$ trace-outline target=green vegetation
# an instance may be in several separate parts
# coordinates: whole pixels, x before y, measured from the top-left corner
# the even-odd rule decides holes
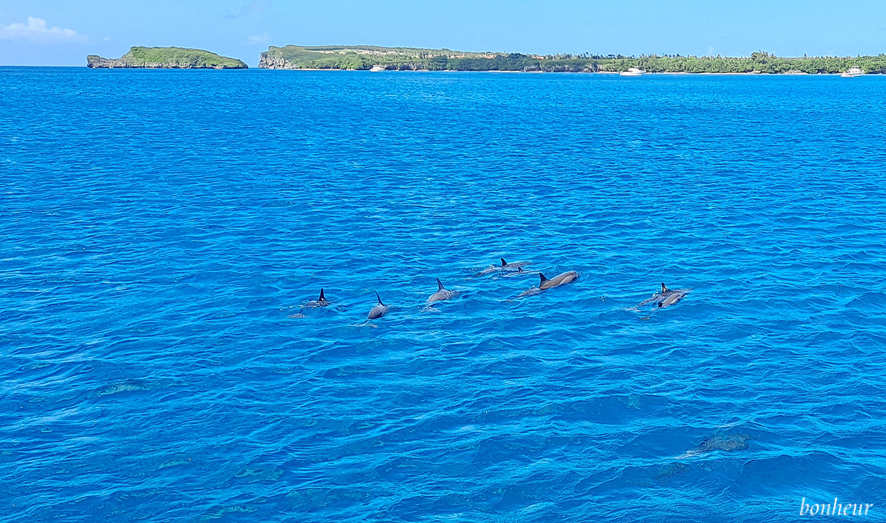
[[[106,59],[92,54],[87,57],[88,67],[105,68],[145,68],[230,69],[244,69],[248,66],[240,60],[224,57],[217,54],[202,50],[172,47],[161,48],[141,47],[132,47],[129,52],[118,59]]]
[[[376,67],[393,70],[507,71],[582,72],[621,72],[635,66],[648,72],[697,73],[834,74],[843,72],[852,67],[859,67],[866,73],[886,73],[886,55],[851,57],[818,57],[784,58],[758,51],[749,57],[712,57],[644,55],[639,57],[628,57],[620,55],[531,55],[515,53],[469,53],[445,49],[389,48],[373,46],[328,46],[314,47],[286,46],[272,47],[261,55],[260,68],[281,69],[332,69],[367,70]]]
[[[646,56],[625,58],[607,59],[600,64],[608,71],[624,71],[631,67],[637,67],[648,72],[722,73],[800,74],[832,74],[841,73],[852,67],[859,67],[866,73],[886,74],[886,55],[850,57],[815,57],[783,58],[764,52],[755,52],[749,57],[720,57]]]
[[[393,69],[418,70],[444,70],[450,57],[461,56],[467,58],[492,58],[495,53],[463,53],[445,49],[439,50],[411,48],[389,48],[374,46],[330,46],[304,47],[291,45],[283,47],[270,47],[268,52],[262,53],[259,67],[275,69],[334,69],[367,70],[377,66]]]
[[[224,57],[204,50],[178,48],[174,47],[164,48],[133,47],[123,58],[132,63],[139,63],[186,64],[192,67],[227,68],[241,68],[247,65],[243,62],[236,59]]]

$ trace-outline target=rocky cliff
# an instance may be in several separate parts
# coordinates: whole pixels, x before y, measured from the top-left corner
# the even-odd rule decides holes
[[[297,67],[283,57],[278,55],[270,56],[268,52],[263,52],[260,57],[260,61],[257,68],[264,69],[297,69]]]

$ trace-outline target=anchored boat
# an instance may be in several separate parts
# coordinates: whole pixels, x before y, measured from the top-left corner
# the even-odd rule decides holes
[[[636,67],[632,67],[625,71],[621,72],[619,76],[640,76],[642,75],[646,72]]]

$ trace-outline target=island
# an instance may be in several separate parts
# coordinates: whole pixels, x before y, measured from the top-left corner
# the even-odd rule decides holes
[[[248,69],[247,64],[240,60],[221,56],[204,50],[173,47],[132,47],[129,52],[117,59],[109,59],[94,55],[87,56],[87,68],[135,68],[158,69]]]
[[[756,52],[747,57],[660,55],[625,56],[621,55],[564,54],[550,55],[492,52],[465,52],[442,49],[366,46],[304,46],[289,45],[282,47],[271,46],[267,52],[262,53],[258,67],[263,69],[404,71],[486,71],[623,73],[633,69],[651,73],[771,74],[840,74],[854,67],[864,74],[886,74],[886,55],[847,57],[806,57],[784,58],[765,52]]]

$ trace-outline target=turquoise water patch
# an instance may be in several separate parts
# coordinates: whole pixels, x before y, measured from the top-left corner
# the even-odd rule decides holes
[[[0,487],[9,521],[79,520],[451,521],[791,521],[803,500],[883,503],[886,348],[885,80],[881,78],[528,74],[94,70],[63,68],[0,68],[0,319]],[[690,292],[666,308],[649,301],[662,285]],[[575,269],[577,281],[526,295],[540,281]],[[439,279],[457,295],[425,307]],[[390,311],[367,322],[377,291]],[[501,260],[531,262],[519,271],[496,269]],[[329,306],[315,306],[322,287]]]

